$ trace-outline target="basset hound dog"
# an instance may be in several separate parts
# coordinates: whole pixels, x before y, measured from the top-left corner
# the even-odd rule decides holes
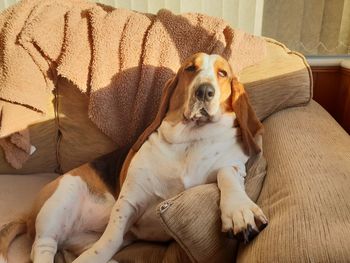
[[[0,232],[0,256],[4,263],[10,243],[16,235],[27,231],[33,238],[31,256],[33,263],[53,263],[57,249],[67,249],[74,252],[78,257],[74,263],[96,263],[115,262],[112,258],[116,252],[134,240],[167,241],[171,238],[158,224],[156,209],[159,203],[176,195],[185,190],[198,185],[217,182],[220,193],[220,206],[223,232],[230,232],[247,242],[259,232],[258,225],[265,226],[268,221],[262,210],[249,198],[244,189],[245,165],[249,157],[259,152],[260,148],[255,142],[255,135],[262,133],[262,126],[249,103],[245,90],[234,75],[228,62],[218,55],[199,53],[188,58],[182,65],[174,78],[168,81],[162,95],[169,98],[169,103],[161,116],[161,121],[151,134],[146,136],[137,151],[129,151],[120,173],[121,189],[117,189],[117,176],[113,175],[114,179],[106,175],[108,169],[99,161],[86,164],[63,175],[43,188],[38,197],[30,214],[24,218],[9,224]]]

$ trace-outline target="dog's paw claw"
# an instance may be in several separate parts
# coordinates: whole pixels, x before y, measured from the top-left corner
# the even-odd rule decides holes
[[[246,229],[244,229],[236,234],[237,235],[234,235],[232,230],[227,233],[230,233],[230,236],[237,239],[237,240],[246,244],[255,238],[259,233],[260,232],[255,229],[249,224],[248,224]]]
[[[232,229],[230,230],[226,233],[227,237],[227,238],[231,239],[235,239],[235,236]]]
[[[228,228],[222,230],[227,233],[226,234],[229,239],[235,239],[242,243],[246,244],[254,239],[268,224],[268,223],[267,219],[263,220],[261,220],[255,219],[255,221],[253,225],[250,223],[245,224],[247,225],[241,225],[239,228],[234,230],[234,227],[228,229]],[[234,226],[234,222],[233,225]]]
[[[264,223],[259,224],[261,225],[257,225],[257,226],[259,230],[260,231],[264,230],[268,225],[268,222]]]

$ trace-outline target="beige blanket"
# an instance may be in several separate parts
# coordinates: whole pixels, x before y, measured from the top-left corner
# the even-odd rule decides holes
[[[156,15],[139,13],[123,9],[118,9],[78,0],[23,0],[0,15],[0,100],[19,105],[27,111],[35,111],[45,115],[49,95],[54,89],[57,76],[61,75],[76,85],[80,91],[89,95],[89,117],[100,129],[120,146],[131,145],[155,116],[165,81],[173,76],[183,60],[190,55],[197,52],[216,53],[228,59],[235,72],[239,73],[242,69],[261,60],[265,54],[265,43],[263,39],[255,37],[238,30],[233,30],[224,20],[200,14],[175,15],[168,10],[161,10]],[[35,120],[28,117],[24,122],[14,114],[12,118],[0,118],[0,138],[13,135],[10,127],[24,129]],[[20,166],[26,159],[16,154],[16,145],[4,147],[5,144],[11,144],[11,140],[1,140],[8,161],[13,165]],[[17,149],[28,155],[28,150]]]

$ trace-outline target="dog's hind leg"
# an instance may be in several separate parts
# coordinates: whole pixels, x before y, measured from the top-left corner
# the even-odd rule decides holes
[[[74,263],[104,263],[108,262],[117,251],[122,247],[124,239],[124,235],[126,231],[130,226],[130,220],[133,220],[135,213],[135,209],[128,201],[121,197],[117,201],[113,207],[109,222],[105,231],[101,238],[89,249],[86,251],[75,260]]]
[[[82,191],[86,186],[85,182],[77,176],[66,175],[62,177],[56,190],[47,200],[42,207],[36,218],[35,226],[36,228],[36,233],[34,242],[31,253],[31,258],[34,263],[53,263],[55,255],[56,254],[59,240],[65,240],[80,212],[79,208],[82,202]]]
[[[102,236],[94,245],[79,256],[73,263],[105,263],[112,259],[115,253],[121,249],[125,243],[124,236],[135,222],[144,212],[152,200],[153,196],[150,192],[146,190],[147,186],[131,176],[128,176],[123,186],[118,199],[112,209],[108,224]]]

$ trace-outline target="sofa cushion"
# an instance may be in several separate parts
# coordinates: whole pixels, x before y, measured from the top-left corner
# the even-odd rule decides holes
[[[15,218],[18,214],[27,212],[31,207],[36,195],[44,185],[56,178],[59,175],[51,173],[47,173],[43,174],[13,175],[0,174],[0,225],[1,225]]]
[[[0,227],[4,224],[14,219],[22,213],[26,213],[31,207],[36,195],[43,186],[58,176],[57,174],[44,174],[22,175],[10,175],[0,174]],[[11,247],[9,253],[9,263],[26,262],[28,261],[30,250],[30,242],[26,236],[22,236],[17,238]]]
[[[275,112],[293,106],[304,105],[310,101],[312,97],[312,75],[311,70],[304,57],[300,53],[289,50],[285,45],[273,39],[265,38],[267,42],[267,56],[260,62],[243,70],[240,75],[240,81],[244,84],[249,96],[251,103],[261,121]]]
[[[350,256],[350,209],[349,205],[350,195],[350,137],[328,113],[320,106],[316,102],[312,101],[309,106],[292,108],[277,113],[265,120],[264,152],[268,163],[268,171],[258,203],[267,214],[270,221],[268,227],[253,242],[246,246],[241,246],[238,254],[237,263],[263,262],[349,262]]]
[[[62,172],[66,172],[72,169],[90,161],[100,156],[110,152],[116,149],[116,145],[111,139],[101,132],[93,122],[88,118],[88,96],[80,92],[75,85],[63,78],[59,78],[57,86],[58,102],[57,106],[58,118],[58,122],[60,133],[60,137],[58,146],[59,160],[60,167]]]
[[[219,198],[220,194],[216,184],[208,184],[195,187],[185,191],[173,198],[161,203],[159,206],[158,211],[163,227],[182,247],[187,253],[193,262],[231,262],[234,255],[235,241],[226,238],[224,233],[221,232],[221,224],[219,204]]]
[[[2,147],[0,147],[0,174],[26,174],[44,172],[54,172],[58,166],[56,155],[58,130],[55,118],[54,105],[54,95],[52,94],[47,102],[48,108],[46,114],[33,111],[29,111],[23,106],[14,104],[0,100],[0,137],[5,137],[22,130],[28,128],[30,135],[30,141],[31,145],[35,146],[36,150],[29,158],[29,160],[25,163],[21,169],[14,169],[6,160]],[[29,119],[33,122],[28,123]]]

